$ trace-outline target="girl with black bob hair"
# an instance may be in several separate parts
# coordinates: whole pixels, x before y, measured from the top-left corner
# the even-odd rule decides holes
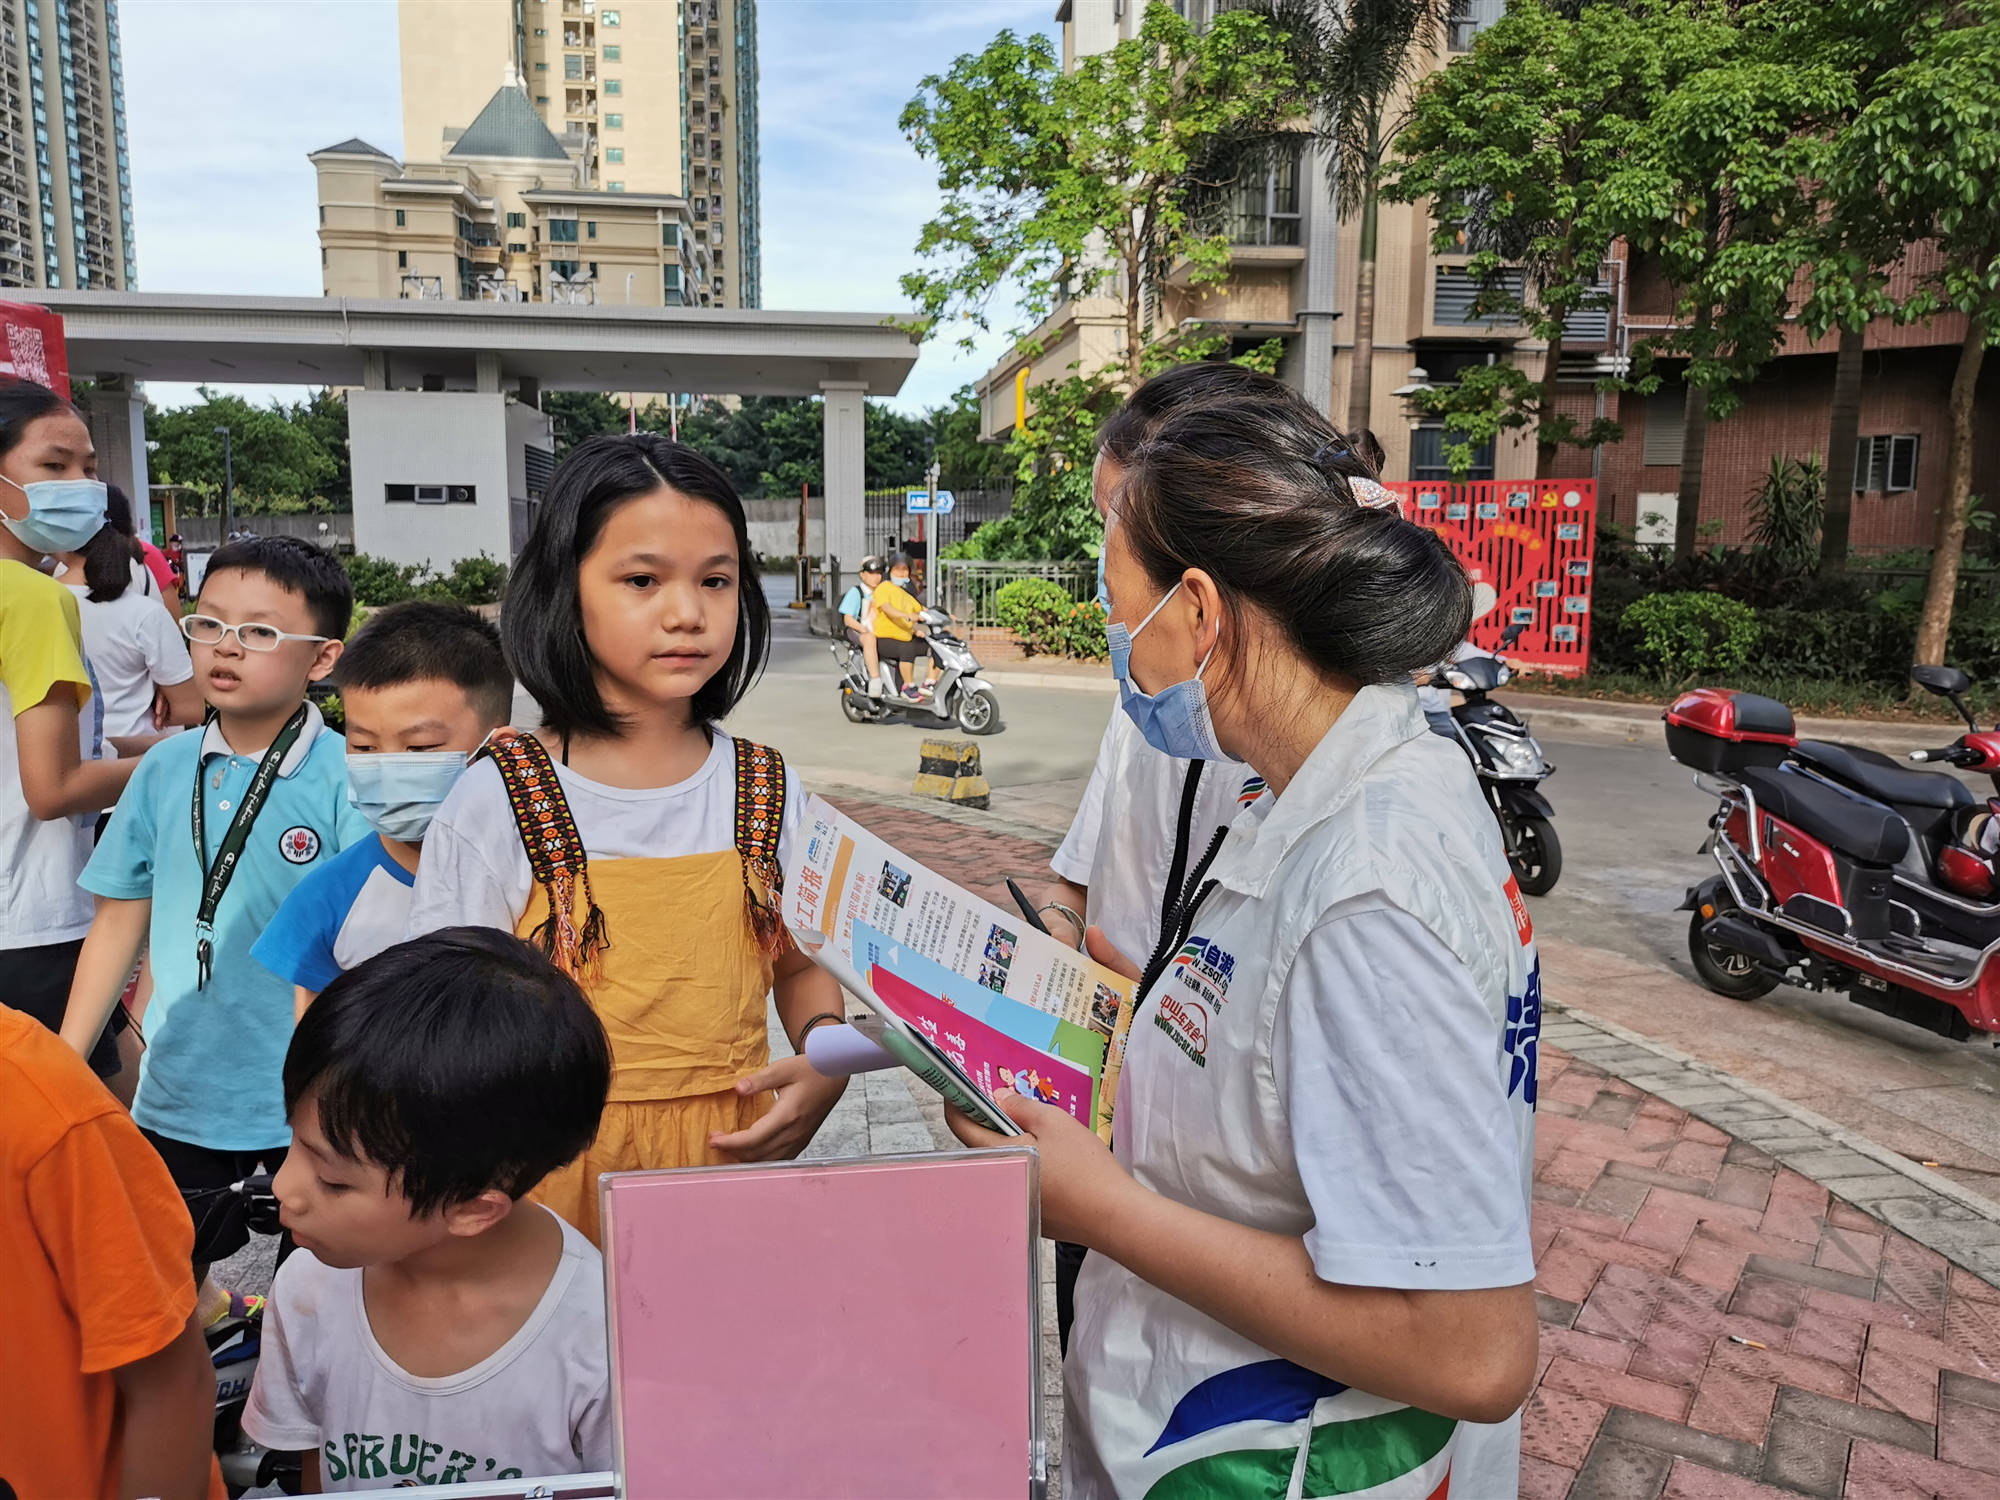
[[[1011,1096],[1004,1105],[1039,1150],[1043,1232],[1086,1245],[1066,1363],[1065,1489],[1081,1499],[1172,1494],[1514,1494],[1518,1486],[1519,1421],[1537,1357],[1529,1215],[1540,981],[1527,913],[1465,756],[1429,733],[1408,677],[1462,639],[1472,610],[1467,575],[1434,533],[1355,499],[1354,449],[1318,415],[1272,399],[1222,399],[1167,416],[1134,448],[1111,501],[1106,543],[1111,653],[1124,709],[1154,748],[1183,759],[1245,762],[1270,788],[1208,845],[1177,892],[1152,956],[1119,954],[1094,926],[1085,939],[1093,956],[1140,981],[1112,1043],[1123,1054],[1110,1151],[1067,1114]],[[970,1144],[999,1141],[959,1116],[952,1126]]]
[[[502,928],[534,942],[583,987],[611,1037],[617,1076],[595,1145],[540,1184],[538,1198],[595,1240],[599,1173],[796,1156],[845,1087],[810,1070],[802,1055],[770,1064],[764,1007],[770,992],[795,1045],[812,1026],[843,1014],[838,985],[783,940],[776,914],[804,796],[776,751],[728,736],[718,724],[756,680],[768,651],[769,619],[741,502],[724,474],[703,455],[652,433],[592,438],[559,467],[507,588],[500,629],[511,671],[541,707],[541,731],[500,730],[456,783],[427,829],[412,898],[411,934],[467,924]]]
[[[689,712],[699,723],[717,723],[736,706],[761,673],[769,646],[769,610],[761,588],[743,506],[726,475],[702,453],[653,433],[595,437],[580,445],[555,474],[530,537],[514,565],[501,621],[504,648],[516,677],[541,708],[544,725],[562,735],[616,735],[622,724],[617,710],[606,705],[586,638],[578,588],[578,565],[596,543],[605,523],[625,502],[668,486],[679,494],[713,507],[732,529],[738,581],[752,586],[739,588],[736,628],[728,663],[699,687],[689,703]]]

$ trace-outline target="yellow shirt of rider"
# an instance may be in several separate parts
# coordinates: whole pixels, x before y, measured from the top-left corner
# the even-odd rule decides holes
[[[886,613],[884,606],[914,618],[922,608],[921,602],[905,588],[891,581],[885,581],[874,590],[873,601],[877,608],[872,628],[878,638],[905,641],[913,639],[914,633],[910,627]]]

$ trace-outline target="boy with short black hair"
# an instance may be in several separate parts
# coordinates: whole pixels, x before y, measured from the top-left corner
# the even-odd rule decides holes
[[[194,613],[181,621],[210,713],[203,731],[171,737],[147,752],[121,798],[79,882],[100,899],[71,987],[62,1037],[86,1053],[120,994],[143,946],[149,946],[155,990],[146,1015],[148,1038],[132,1114],[185,1193],[210,1193],[282,1159],[288,1140],[280,1074],[294,1015],[290,987],[249,958],[252,942],[310,868],[369,831],[347,802],[343,743],[306,699],[307,686],[333,671],[351,614],[352,592],[346,573],[332,555],[298,538],[270,537],[233,542],[212,554]],[[193,1255],[197,1280],[249,1238],[236,1199],[198,1217]],[[203,1320],[211,1321],[227,1303],[212,1286],[204,1292]]]
[[[251,1439],[275,1449],[306,1451],[308,1489],[335,1491],[593,1472],[611,1468],[612,1426],[601,1259],[589,1241],[546,1209],[520,1200],[548,1173],[576,1158],[595,1136],[611,1081],[611,1053],[601,1025],[578,986],[530,944],[495,929],[455,927],[397,945],[336,978],[301,1018],[284,1065],[284,1093],[296,1143],[275,1183],[284,1221],[300,1248],[278,1271],[264,1325],[261,1362],[242,1426]]]
[[[462,605],[413,600],[374,613],[348,643],[334,673],[345,715],[348,800],[375,831],[316,868],[293,890],[252,949],[252,957],[292,985],[298,1014],[338,975],[405,937],[421,842],[431,818],[479,746],[511,717],[513,683],[496,628]]]

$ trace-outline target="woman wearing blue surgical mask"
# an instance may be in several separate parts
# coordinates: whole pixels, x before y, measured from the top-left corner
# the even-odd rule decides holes
[[[40,571],[46,558],[83,547],[105,524],[104,486],[95,479],[95,455],[88,428],[71,404],[40,385],[18,380],[0,387],[0,888],[6,895],[0,906],[0,999],[59,1030],[82,938],[90,926],[94,904],[76,881],[91,851],[91,830],[100,809],[113,805],[138,762],[87,758],[100,735],[94,716],[97,703],[83,658],[79,606],[69,591]],[[91,1052],[90,1063],[104,1077],[119,1070],[109,1032]]]
[[[1066,1362],[1065,1491],[1084,1500],[1166,1493],[1214,1496],[1350,1493],[1512,1495],[1518,1487],[1519,1422],[1537,1356],[1529,1216],[1539,978],[1528,918],[1466,758],[1427,731],[1409,676],[1464,636],[1471,608],[1466,576],[1438,537],[1390,511],[1357,505],[1343,469],[1348,449],[1324,422],[1267,401],[1238,399],[1170,416],[1135,452],[1112,499],[1106,569],[1121,706],[1154,747],[1176,757],[1244,762],[1269,788],[1192,867],[1151,955],[1119,956],[1093,928],[1091,951],[1141,978],[1133,1008],[1118,1022],[1125,1049],[1110,1149],[1062,1112],[1012,1098],[1004,1106],[1039,1150],[1043,1232],[1087,1246]],[[999,1141],[959,1117],[953,1129],[975,1145]]]

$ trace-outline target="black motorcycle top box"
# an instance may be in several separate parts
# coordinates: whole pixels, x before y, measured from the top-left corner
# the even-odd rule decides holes
[[[1681,696],[1663,714],[1669,751],[1674,760],[1698,770],[1728,774],[1752,767],[1773,767],[1783,763],[1797,743],[1795,720],[1790,710],[1780,701],[1755,694],[1724,689],[1702,688]]]

